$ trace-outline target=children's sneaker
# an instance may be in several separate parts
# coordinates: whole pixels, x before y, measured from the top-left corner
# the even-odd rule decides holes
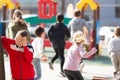
[[[48,62],[49,66],[51,70],[54,70],[53,64],[50,62]]]

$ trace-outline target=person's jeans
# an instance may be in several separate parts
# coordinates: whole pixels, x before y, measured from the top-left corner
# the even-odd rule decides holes
[[[64,70],[64,72],[66,75],[68,79],[69,80],[84,80],[83,76],[81,75],[80,71],[76,71]]]
[[[34,80],[40,80],[41,76],[41,63],[39,62],[41,62],[39,58],[34,58],[33,60],[33,64],[35,69],[35,73],[36,77],[35,76]]]

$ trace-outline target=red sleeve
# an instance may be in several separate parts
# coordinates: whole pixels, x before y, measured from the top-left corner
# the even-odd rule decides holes
[[[1,36],[2,44],[2,45],[7,51],[10,47],[10,44],[15,44],[15,41],[12,39],[4,37],[6,36]]]
[[[24,56],[25,60],[30,63],[32,62],[33,58],[33,53],[26,45],[24,48],[24,54],[25,52]]]

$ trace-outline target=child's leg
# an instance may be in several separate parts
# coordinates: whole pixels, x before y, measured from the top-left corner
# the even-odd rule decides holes
[[[38,58],[34,59],[33,58],[33,62],[35,69],[36,75],[35,80],[37,80],[41,78],[41,68],[40,59],[36,59]]]
[[[56,59],[58,59],[59,56],[58,52],[59,54],[58,49],[59,48],[54,48],[55,54],[51,61],[52,63],[53,64]]]
[[[69,80],[84,80],[83,77],[79,71],[74,71],[66,70],[64,71],[66,75]]]
[[[65,73],[67,78],[69,79],[67,80],[74,80],[74,79],[70,74],[71,72],[67,70],[64,70],[64,74]]]
[[[73,75],[76,80],[84,80],[84,79],[80,72],[78,71],[74,71],[74,74]]]

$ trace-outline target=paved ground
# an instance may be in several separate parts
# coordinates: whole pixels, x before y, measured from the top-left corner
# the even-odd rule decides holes
[[[110,60],[108,56],[95,56],[94,58],[90,60],[86,59],[83,59],[83,62],[85,65],[83,69],[83,70],[82,74],[85,79],[86,80],[114,80],[112,79],[111,78],[113,78],[113,70],[114,70]],[[50,70],[49,67],[48,63],[42,62],[42,79],[40,80],[67,80],[67,79],[66,77],[62,77],[59,72],[60,72],[59,60],[58,59],[54,65],[54,70]],[[5,68],[6,80],[10,80],[11,76],[10,75],[9,58],[5,57]],[[49,58],[50,60],[52,55],[53,56],[54,53],[53,50],[45,49],[45,53]],[[100,77],[98,78],[103,77],[110,78],[110,79],[101,79],[103,78],[99,79],[92,79],[95,77]]]
[[[83,71],[82,75],[84,76],[85,80],[92,80],[94,76],[100,77],[104,77],[111,78],[113,77],[112,74],[113,69],[112,66],[105,66],[93,65],[95,66],[91,65],[88,65],[86,64],[83,69]],[[55,70],[53,71],[48,68],[48,64],[47,63],[43,63],[42,65],[42,69],[45,70],[41,72],[43,72],[43,75],[42,80],[51,80],[49,79],[54,80],[68,80],[66,78],[61,76],[59,73],[60,69],[59,71],[59,64],[55,64],[55,66],[54,64]]]
[[[85,80],[92,80],[94,76],[100,77],[104,77],[111,78],[113,77],[112,73],[113,71],[113,67],[110,65],[102,65],[100,64],[96,65],[93,63],[89,64],[91,63],[87,64],[84,60],[85,65],[83,69],[83,71],[82,75],[84,76]],[[42,62],[42,79],[40,80],[67,80],[67,78],[66,77],[62,77],[59,73],[60,71],[59,67],[59,63],[55,63],[54,66],[54,70],[50,70],[48,64],[49,63]],[[6,59],[5,64],[6,76],[6,80],[10,80],[10,74],[9,61],[7,60]]]

